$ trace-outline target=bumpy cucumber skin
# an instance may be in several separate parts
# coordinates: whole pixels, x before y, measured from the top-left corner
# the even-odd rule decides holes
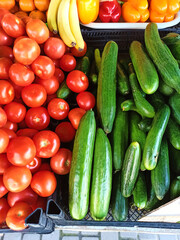
[[[124,198],[122,195],[121,190],[121,176],[120,171],[119,171],[115,173],[113,177],[112,198],[111,196],[111,208],[113,217],[115,221],[125,221],[127,217],[128,213],[128,198]]]
[[[144,148],[142,161],[144,162],[144,166],[145,166],[147,170],[153,170],[156,166],[158,159],[160,149],[162,138],[166,129],[169,120],[170,114],[170,109],[168,105],[165,104],[157,111],[152,123],[152,126],[150,130],[147,135]]]
[[[179,177],[175,177],[177,178],[173,180],[170,187],[170,198],[171,200],[176,198],[180,196],[180,176],[177,176]]]
[[[174,119],[170,118],[167,126],[167,135],[171,144],[174,145],[172,146],[178,150],[180,150],[180,126],[176,123]]]
[[[152,104],[156,111],[157,110],[160,108],[161,108],[162,104],[163,106],[165,102],[164,96],[158,91],[157,90],[154,94],[150,95],[148,95],[148,99],[151,104]]]
[[[81,60],[80,65],[80,69],[79,70],[83,72],[84,72],[84,75],[85,73],[88,77],[90,70],[90,62],[88,57],[86,56],[84,56]]]
[[[177,33],[172,33],[174,32],[170,33],[169,33],[164,37],[162,39],[165,44],[170,45],[175,43],[180,39],[180,35]]]
[[[133,191],[133,198],[135,206],[136,206],[140,209],[146,208],[145,207],[147,203],[147,190],[146,185],[145,176],[143,172],[139,172],[139,173],[136,183],[135,187]]]
[[[138,124],[139,129],[145,132],[148,132],[150,130],[152,123],[152,119],[146,118],[145,118],[141,120]]]
[[[118,51],[118,46],[115,42],[111,41],[109,41],[105,46],[102,55],[101,68],[98,77],[97,101],[97,110],[98,114],[102,127],[106,133],[110,133],[112,130],[113,125],[115,117],[116,109],[116,70]]]
[[[171,108],[172,112],[172,114],[177,123],[180,125],[180,94],[176,93],[174,95],[169,98],[169,104]]]
[[[89,195],[91,176],[91,172],[93,156],[94,144],[95,141],[96,123],[93,110],[91,110],[86,112],[86,113],[82,118],[76,133],[74,143],[72,155],[72,159],[71,168],[69,176],[69,208],[70,214],[73,219],[79,220],[84,218],[87,213],[88,209],[89,201]]]
[[[130,197],[132,193],[135,186],[136,181],[138,176],[140,165],[141,153],[140,144],[137,142],[132,142],[129,146],[126,152],[124,160],[122,169],[121,182],[121,191],[123,196],[126,197]]]
[[[93,168],[92,181],[91,189],[90,204],[90,213],[93,219],[96,220],[100,221],[104,220],[108,213],[110,201],[112,185],[112,155],[110,143],[108,138],[102,129],[98,128],[97,131],[95,143],[94,158]]]
[[[173,94],[175,90],[168,85],[161,79],[160,78],[159,89],[158,89],[163,95],[168,96],[169,96]]]
[[[71,91],[68,87],[66,83],[66,81],[65,81],[60,85],[59,89],[58,89],[56,94],[58,98],[67,99],[71,93]]]
[[[134,68],[137,78],[142,89],[146,94],[150,94],[154,93],[157,89],[159,85],[159,78],[155,67],[153,63],[147,54],[143,46],[140,42],[136,41],[133,41],[130,46],[129,52]]]
[[[117,63],[117,90],[120,94],[125,95],[129,94],[130,92],[130,87],[129,82],[128,75],[125,70],[123,66],[119,63]]]
[[[151,179],[152,187],[154,188],[156,196],[159,200],[162,200],[166,194],[169,189],[170,185],[170,173],[169,158],[169,154],[167,141],[164,137],[161,144],[160,152],[157,165],[151,172]]]

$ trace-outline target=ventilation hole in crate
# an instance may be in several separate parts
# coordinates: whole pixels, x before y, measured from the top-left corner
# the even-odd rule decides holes
[[[28,224],[32,224],[30,223],[34,224],[38,224],[40,219],[41,213],[41,209],[36,209],[33,213],[26,218],[26,223]]]
[[[55,214],[59,215],[61,212],[61,211],[57,205],[54,201],[50,201],[49,204],[48,210],[47,214]]]

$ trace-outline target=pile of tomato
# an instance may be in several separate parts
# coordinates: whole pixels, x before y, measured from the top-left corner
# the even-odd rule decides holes
[[[38,19],[32,19],[26,23],[15,15],[10,13],[6,10],[0,8],[0,224],[7,224],[8,227],[14,230],[21,230],[25,228],[25,218],[38,207],[45,209],[47,198],[54,193],[57,185],[56,174],[68,174],[70,170],[72,154],[72,149],[67,148],[62,144],[72,143],[81,118],[86,111],[94,107],[95,103],[95,98],[93,94],[87,91],[89,84],[88,77],[82,72],[76,69],[76,57],[82,57],[86,52],[87,48],[86,43],[83,52],[78,52],[75,48],[69,49],[58,36],[50,33],[45,23]],[[56,93],[60,85],[66,80],[67,87],[76,95],[76,104],[71,106],[66,100],[57,97]],[[56,121],[56,125],[55,129],[51,129],[51,121]]]

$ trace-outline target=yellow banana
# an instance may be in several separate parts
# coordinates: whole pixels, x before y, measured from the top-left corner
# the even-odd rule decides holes
[[[58,32],[57,19],[57,13],[59,5],[61,1],[62,0],[51,0],[49,6],[47,16],[47,23],[50,30],[51,31],[54,33],[57,33]]]

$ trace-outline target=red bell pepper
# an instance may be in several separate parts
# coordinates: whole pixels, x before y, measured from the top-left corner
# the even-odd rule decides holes
[[[120,18],[121,14],[121,7],[117,0],[108,0],[110,1],[106,0],[102,0],[100,1],[99,12],[99,17],[102,22],[118,22]]]

